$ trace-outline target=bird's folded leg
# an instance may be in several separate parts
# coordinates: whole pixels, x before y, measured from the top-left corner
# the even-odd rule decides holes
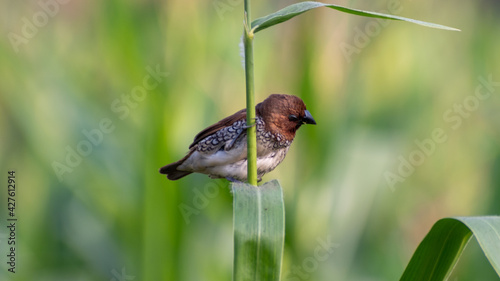
[[[232,177],[226,177],[227,180],[234,183],[242,183],[242,181],[240,181]]]
[[[243,131],[241,132],[239,132],[232,140],[229,144],[230,145],[227,145],[224,147],[225,151],[229,151],[232,147],[233,148],[234,145],[237,139],[239,138]]]

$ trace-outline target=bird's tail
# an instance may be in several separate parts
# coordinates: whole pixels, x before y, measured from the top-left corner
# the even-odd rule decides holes
[[[182,159],[176,162],[166,165],[159,169],[160,174],[165,174],[169,180],[177,180],[186,176],[192,173],[193,172],[181,171],[176,169],[189,157],[191,153],[190,152],[187,156]]]

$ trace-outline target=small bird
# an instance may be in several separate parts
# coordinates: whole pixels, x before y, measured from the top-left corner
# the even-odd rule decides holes
[[[180,160],[160,168],[159,172],[166,175],[169,180],[177,180],[194,172],[208,175],[212,178],[225,178],[231,181],[247,181],[247,140],[246,109],[242,109],[234,114],[221,120],[203,130],[195,136],[193,143],[189,146],[190,150],[186,156]],[[258,181],[260,181],[263,175],[275,169],[284,159],[294,139],[297,130],[304,124],[317,124],[301,99],[293,95],[273,94],[255,106],[256,113],[257,153],[257,167]]]

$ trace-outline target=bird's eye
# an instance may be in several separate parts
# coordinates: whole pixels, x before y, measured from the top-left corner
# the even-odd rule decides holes
[[[292,114],[293,115],[289,115],[289,121],[293,121],[294,122],[298,121],[298,120],[297,116]]]

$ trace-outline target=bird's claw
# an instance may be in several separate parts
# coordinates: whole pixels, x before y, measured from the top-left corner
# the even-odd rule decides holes
[[[243,127],[243,129],[246,129],[256,126],[256,122],[255,122],[251,125],[246,125],[246,123]],[[258,118],[250,118],[253,119],[254,121]]]

